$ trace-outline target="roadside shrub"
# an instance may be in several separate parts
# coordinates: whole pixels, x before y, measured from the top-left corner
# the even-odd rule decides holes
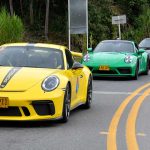
[[[22,40],[23,36],[24,28],[23,24],[21,20],[18,16],[15,15],[11,16],[9,14],[6,10],[7,9],[2,8],[0,12],[0,44],[15,42],[18,42]]]
[[[143,11],[139,17],[137,18],[136,19],[135,24],[138,26],[134,27],[134,26],[127,28],[126,32],[124,33],[123,34],[123,38],[126,39],[132,40],[131,39],[137,42],[137,43],[140,42],[143,38],[150,37],[150,14],[149,16],[150,12],[150,8],[149,7],[145,7],[143,10]]]

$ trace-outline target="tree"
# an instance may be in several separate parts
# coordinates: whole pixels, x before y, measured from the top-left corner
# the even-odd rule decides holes
[[[49,0],[47,0],[46,5],[46,9],[45,22],[45,37],[47,41],[48,39],[48,33],[49,19]]]
[[[32,26],[34,22],[33,15],[33,0],[30,0],[30,23]]]
[[[10,13],[12,17],[13,15],[13,0],[9,0]]]
[[[23,5],[22,0],[20,0],[20,7],[22,18],[23,16]]]

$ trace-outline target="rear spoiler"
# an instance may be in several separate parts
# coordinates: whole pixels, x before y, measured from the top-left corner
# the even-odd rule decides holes
[[[83,54],[78,52],[75,52],[71,51],[72,55],[76,57],[83,57]]]

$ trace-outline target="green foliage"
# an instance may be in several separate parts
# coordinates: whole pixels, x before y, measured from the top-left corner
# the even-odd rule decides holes
[[[118,33],[118,25],[112,25],[111,18],[113,16],[126,14],[127,18],[127,25],[121,25],[122,35],[122,39],[134,40],[138,42],[143,38],[150,37],[150,0],[88,0],[89,10],[89,47],[94,47],[102,40],[109,39],[113,39],[117,37]],[[48,42],[45,40],[44,33],[46,0],[33,0],[33,15],[34,21],[32,26],[29,24],[30,20],[30,4],[31,0],[19,1],[13,1],[13,6],[15,14],[17,14],[16,18],[14,16],[10,17],[7,12],[3,12],[3,16],[1,10],[1,18],[6,18],[0,20],[0,43],[11,42],[18,41],[15,39],[21,39],[23,34],[23,26],[20,19],[17,16],[19,16],[23,20],[26,27],[25,32],[26,36],[23,40],[35,42]],[[50,0],[49,25],[49,42],[54,43],[68,45],[68,28],[67,24],[68,14],[67,16],[68,10],[68,1],[66,0],[60,1],[62,0]],[[73,49],[84,52],[86,51],[86,35],[72,35],[72,40],[71,44]],[[0,0],[0,7],[5,6],[9,11],[9,1],[4,0]],[[20,20],[19,23],[11,23],[14,21],[9,21],[13,18],[15,18],[14,20]],[[4,34],[4,30],[8,32]],[[2,25],[4,29],[2,31]],[[13,28],[10,26],[15,26]],[[6,20],[10,20],[7,22]]]
[[[85,53],[87,52],[87,38],[85,34],[83,35],[71,35],[71,43],[72,45],[71,50],[80,52]]]
[[[150,8],[146,8],[145,10],[144,8],[143,14],[140,15],[137,22],[139,25],[138,31],[139,29],[141,33],[141,35],[142,38],[146,37],[150,37]]]
[[[139,16],[142,12],[143,11],[143,7],[147,2],[149,0],[123,0],[119,1],[121,0],[116,0],[116,2],[120,7],[121,8],[123,13],[127,15],[128,20],[128,24],[135,26],[138,26],[135,21],[136,21],[136,18],[139,17]]]
[[[89,37],[93,36],[92,37],[92,46],[94,47],[102,40],[107,39],[111,39],[113,34],[112,33],[112,25],[111,21],[112,13],[110,7],[111,9],[111,1],[107,0],[90,0],[89,3]],[[91,46],[91,43],[90,44]]]
[[[136,27],[136,29],[133,25],[131,28],[131,25],[123,35],[124,40],[125,39],[129,39],[134,40],[137,42],[141,41],[142,39],[146,37],[150,37],[150,8],[148,7],[144,7],[144,9],[141,15],[140,14],[138,18],[136,18],[136,23],[135,21]]]
[[[7,11],[3,8],[2,9],[0,12],[0,44],[2,44],[12,42],[17,42],[21,40],[22,40],[23,36],[24,29],[23,24],[20,18],[17,16],[16,15],[10,16]]]

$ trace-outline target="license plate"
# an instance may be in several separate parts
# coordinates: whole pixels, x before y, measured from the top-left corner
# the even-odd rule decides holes
[[[109,71],[110,70],[109,66],[101,66],[100,65],[99,70],[105,71]]]
[[[0,97],[0,108],[8,108],[9,102],[9,101],[8,97]]]

